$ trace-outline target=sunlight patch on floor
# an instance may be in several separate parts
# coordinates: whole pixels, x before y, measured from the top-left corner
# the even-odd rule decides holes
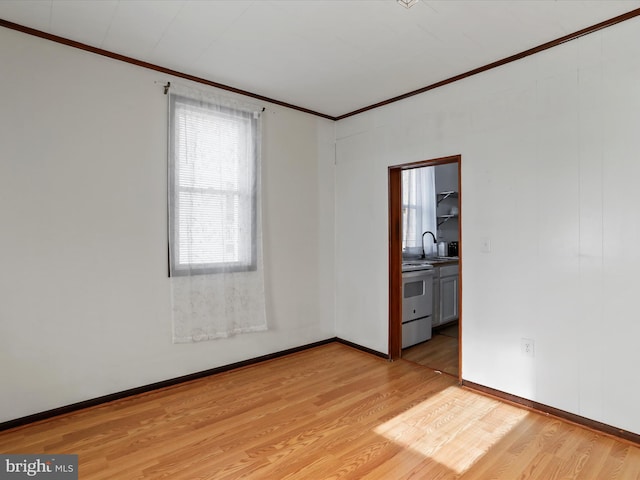
[[[460,475],[470,468],[525,417],[529,415],[527,411],[480,395],[472,395],[456,386],[450,386],[416,405],[399,415],[375,428],[375,432],[416,453],[432,459]],[[460,449],[461,443],[470,447]],[[459,441],[463,435],[465,440]]]

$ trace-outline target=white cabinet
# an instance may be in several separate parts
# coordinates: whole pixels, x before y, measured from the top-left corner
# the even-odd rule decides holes
[[[434,289],[435,313],[432,324],[435,327],[459,319],[459,299],[458,295],[459,289],[459,272],[458,265],[453,265],[443,266],[436,269],[434,281]]]
[[[458,294],[458,287],[459,277],[457,272],[456,274],[440,278],[440,325],[458,319],[459,315],[458,307],[459,303]]]

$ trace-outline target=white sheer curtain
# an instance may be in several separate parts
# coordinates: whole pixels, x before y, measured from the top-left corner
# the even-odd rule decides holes
[[[402,171],[402,196],[403,228],[402,239],[403,253],[410,256],[422,254],[422,237],[424,232],[429,231],[437,236],[436,201],[434,167],[421,167]],[[427,255],[436,253],[436,247],[431,236],[427,234],[424,239],[424,248]]]
[[[168,199],[169,221],[169,265],[174,344],[223,338],[240,333],[267,330],[262,252],[260,160],[261,129],[260,107],[243,105],[213,93],[172,85],[169,92]]]

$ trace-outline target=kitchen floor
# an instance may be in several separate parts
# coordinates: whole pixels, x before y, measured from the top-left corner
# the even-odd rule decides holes
[[[458,341],[458,321],[433,331],[431,339],[420,344],[407,348],[402,351],[402,358],[454,376],[458,378],[459,370]]]

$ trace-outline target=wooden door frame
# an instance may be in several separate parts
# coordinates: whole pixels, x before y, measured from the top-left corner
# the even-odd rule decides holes
[[[401,357],[402,333],[402,243],[401,239],[402,233],[402,221],[401,172],[408,169],[457,163],[458,167],[458,178],[459,238],[461,238],[462,229],[461,190],[461,154],[388,167],[389,215],[389,264],[388,268],[389,274],[389,359],[394,360]],[[462,378],[462,257],[461,253],[462,246],[460,241],[460,249],[458,297],[459,305],[459,332],[458,345],[459,367],[459,382]]]

